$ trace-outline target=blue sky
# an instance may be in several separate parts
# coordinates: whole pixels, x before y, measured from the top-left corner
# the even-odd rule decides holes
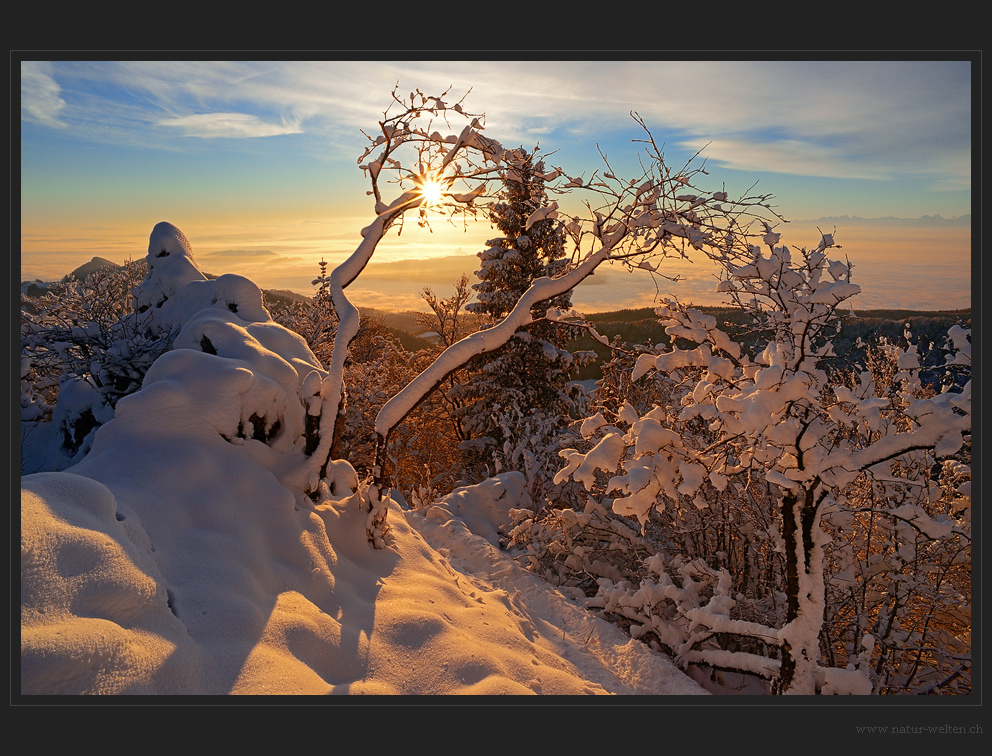
[[[143,255],[152,225],[166,219],[183,228],[196,249],[232,260],[231,250],[270,254],[282,264],[284,284],[291,268],[346,256],[371,215],[371,201],[356,161],[365,144],[359,129],[374,130],[394,87],[434,94],[450,88],[452,100],[469,91],[465,109],[486,114],[486,134],[507,145],[540,146],[573,175],[601,167],[597,144],[619,170],[636,165],[638,129],[629,112],[637,111],[662,143],[670,165],[680,164],[701,147],[715,188],[724,183],[732,195],[758,182],[757,191],[774,194],[777,211],[792,221],[842,215],[869,217],[960,216],[971,212],[972,63],[966,60],[578,61],[477,60],[469,61],[21,61],[21,276],[44,277],[62,264],[64,272],[96,255],[116,260]],[[434,238],[419,246],[385,245],[383,259],[476,253],[479,240]],[[302,271],[299,287],[308,288],[310,274]]]

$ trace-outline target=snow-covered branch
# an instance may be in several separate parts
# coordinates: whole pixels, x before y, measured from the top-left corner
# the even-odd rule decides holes
[[[608,258],[612,247],[604,246],[584,260],[579,266],[558,279],[542,278],[535,281],[506,317],[494,326],[467,336],[446,349],[430,366],[383,407],[376,419],[376,433],[383,438],[428,394],[436,388],[450,373],[466,364],[472,357],[495,350],[507,342],[522,328],[533,321],[531,310],[534,305],[569,291],[594,272],[597,267]],[[620,241],[621,237],[616,237],[613,244]]]

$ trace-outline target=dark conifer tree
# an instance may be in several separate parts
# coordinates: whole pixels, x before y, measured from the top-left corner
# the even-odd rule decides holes
[[[478,357],[470,367],[471,379],[454,390],[462,401],[465,426],[472,436],[474,449],[486,460],[492,460],[495,453],[499,468],[516,468],[512,453],[523,445],[546,444],[567,422],[576,408],[577,392],[568,389],[569,376],[578,364],[565,347],[576,329],[542,319],[551,306],[566,311],[572,306],[570,292],[536,304],[531,310],[535,321],[500,349]],[[522,169],[505,177],[501,201],[492,207],[489,220],[502,235],[487,242],[488,248],[479,253],[481,268],[476,274],[481,281],[473,286],[477,300],[466,305],[467,310],[495,322],[507,315],[536,278],[561,276],[565,269],[565,235],[558,220],[550,216],[526,225],[534,212],[548,205],[542,163],[527,155]],[[513,437],[527,433],[527,439]]]

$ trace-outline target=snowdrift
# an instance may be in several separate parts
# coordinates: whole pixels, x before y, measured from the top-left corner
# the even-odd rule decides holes
[[[22,623],[21,686],[23,694],[550,694],[699,694],[705,692],[661,655],[593,616],[514,563],[451,514],[448,501],[416,513],[398,507],[389,512],[394,534],[390,549],[372,550],[364,536],[365,514],[345,501],[299,510],[262,467],[247,462],[209,484],[210,470],[203,464],[178,475],[171,465],[134,465],[153,443],[120,452],[118,474],[111,458],[87,464],[84,471],[27,475],[22,486]],[[484,510],[486,496],[463,488],[462,502],[476,495]],[[108,474],[106,484],[87,476]]]

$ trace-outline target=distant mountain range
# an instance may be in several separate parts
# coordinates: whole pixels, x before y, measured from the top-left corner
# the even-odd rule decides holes
[[[840,216],[827,216],[816,219],[799,220],[791,222],[805,224],[825,224],[883,226],[970,226],[972,221],[971,213],[953,218],[947,219],[939,215],[926,215],[915,218],[899,218],[890,216],[877,218],[864,218],[857,216],[844,215]]]

